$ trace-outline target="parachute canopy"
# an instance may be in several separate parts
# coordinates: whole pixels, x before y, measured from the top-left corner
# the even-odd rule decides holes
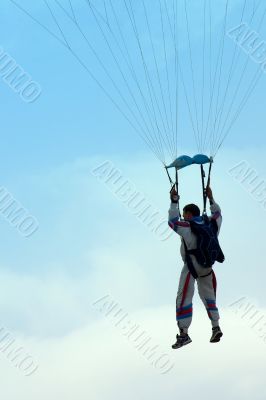
[[[213,159],[206,156],[207,155],[200,154],[198,154],[193,157],[190,157],[186,155],[179,156],[175,161],[168,166],[166,166],[167,170],[169,168],[175,168],[178,170],[179,170],[190,165],[195,164],[201,165],[205,164],[210,163],[214,160]]]

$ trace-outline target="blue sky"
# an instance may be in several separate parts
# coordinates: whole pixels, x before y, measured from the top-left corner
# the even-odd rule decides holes
[[[193,376],[204,392],[210,384],[194,365],[195,357],[205,357],[209,365],[219,365],[219,375],[212,375],[213,390],[204,397],[212,399],[215,389],[230,399],[245,399],[252,394],[254,400],[264,400],[261,373],[266,351],[265,345],[241,318],[234,316],[227,306],[244,295],[266,316],[265,292],[264,245],[266,211],[252,193],[252,182],[244,185],[228,171],[243,160],[258,173],[258,180],[266,180],[265,155],[265,102],[266,74],[262,75],[260,82],[216,158],[212,184],[217,202],[221,205],[224,217],[221,239],[227,260],[225,264],[216,268],[218,280],[218,300],[226,333],[220,348],[211,351],[208,343],[210,326],[199,299],[195,296],[194,346],[179,355],[170,353],[177,363],[173,373],[184,376],[181,384],[172,376],[163,381],[129,345],[121,339],[118,332],[91,305],[93,301],[107,294],[111,296],[151,333],[168,353],[176,332],[174,313],[178,277],[182,265],[179,255],[179,238],[174,237],[162,243],[131,213],[105,184],[92,174],[92,170],[108,159],[145,196],[146,202],[163,215],[167,215],[169,185],[162,166],[118,111],[67,49],[8,1],[0,4],[0,45],[43,89],[36,102],[26,104],[0,77],[1,98],[1,184],[39,221],[39,229],[32,237],[24,238],[2,215],[0,224],[1,242],[1,322],[32,354],[40,366],[38,375],[25,379],[9,362],[1,352],[0,369],[7,377],[3,390],[6,400],[12,400],[20,395],[22,399],[55,397],[104,399],[119,399],[124,392],[131,393],[134,382],[128,376],[134,376],[140,399],[145,395],[159,400],[165,393],[174,399],[178,391],[185,395],[188,382],[186,376]],[[201,202],[199,171],[193,167],[181,173],[182,204],[190,201]],[[111,85],[101,74],[97,64],[71,25],[63,18],[62,23],[72,44],[110,91]],[[83,1],[76,1],[75,6],[83,23],[87,21],[94,45],[103,56],[112,76],[117,80],[118,76],[98,35]],[[182,139],[180,151],[192,155],[197,151],[187,112],[182,110]],[[44,3],[27,0],[20,3],[51,29],[55,29]],[[190,30],[196,64],[201,62],[199,23],[197,16],[190,13]],[[242,1],[236,1],[229,11],[232,24],[239,20]],[[219,0],[213,16],[215,24],[220,25],[220,7],[224,7],[226,0]],[[189,80],[187,58],[189,49],[183,45],[184,77]],[[152,63],[152,55],[145,32],[142,32],[148,59]],[[251,28],[255,31],[264,9],[263,3]],[[231,332],[244,332],[240,341],[230,338]],[[258,67],[250,58],[247,77]],[[232,391],[221,392],[227,379],[232,383]],[[253,366],[253,378],[248,376],[244,366]],[[139,24],[144,27],[144,16],[138,8]],[[159,17],[154,10],[150,20],[156,25]],[[106,388],[102,387],[102,372],[111,378],[106,380]],[[197,72],[197,90],[201,89],[200,68]],[[227,67],[231,57],[225,53],[224,63]],[[254,353],[248,349],[246,343],[254,343]],[[134,57],[136,49],[127,37]],[[248,56],[240,49],[243,63]],[[262,29],[259,36],[266,39],[266,31]],[[192,7],[199,7],[199,2],[191,1]],[[179,368],[180,362],[184,367],[183,375]],[[156,41],[157,51],[162,44]],[[153,3],[146,1],[150,10]],[[231,39],[226,38],[229,49]]]
[[[124,153],[143,151],[144,145],[135,134],[123,117],[114,107],[85,71],[64,47],[37,24],[32,21],[8,1],[2,4],[3,16],[1,23],[1,32],[4,49],[16,59],[24,69],[30,73],[33,79],[41,83],[42,93],[38,101],[29,107],[12,94],[9,88],[3,85],[2,90],[5,95],[5,103],[6,111],[2,117],[2,125],[9,133],[8,137],[13,139],[12,153],[14,157],[9,156],[9,140],[2,139],[1,156],[7,164],[9,173],[16,172],[18,165],[20,170],[56,165],[60,162],[70,161],[76,157],[91,155],[101,152]],[[256,90],[256,94],[241,117],[228,139],[226,144],[232,146],[246,146],[251,135],[253,143],[265,141],[261,126],[261,115],[263,108],[263,97],[265,90],[265,80],[262,79],[261,84]],[[73,41],[73,46],[79,46],[76,53],[84,58],[88,66],[94,71],[93,57],[89,56],[88,48],[84,45],[84,41],[75,35],[75,28],[62,25],[65,29],[69,28],[69,36]],[[55,32],[57,31],[46,11],[45,5],[41,1],[38,6],[30,1],[22,3],[36,17]],[[251,71],[256,71],[252,61],[249,66]],[[97,76],[102,83],[103,75],[99,72]],[[232,59],[224,57],[224,65]],[[191,132],[191,127],[185,122],[187,130]],[[93,43],[97,49],[97,44],[95,35]],[[83,2],[78,2],[77,9],[82,6]],[[195,34],[197,29],[193,22],[191,15],[191,25],[195,26]],[[194,141],[190,138],[186,146]],[[235,23],[234,14],[230,21]],[[95,27],[89,34],[94,35]],[[9,115],[15,116],[11,121]],[[251,113],[255,118],[250,119]],[[193,29],[190,34],[193,38]],[[117,72],[114,68],[111,73]],[[239,12],[240,6],[235,10]]]

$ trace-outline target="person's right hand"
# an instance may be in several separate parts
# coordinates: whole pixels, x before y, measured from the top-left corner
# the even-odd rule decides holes
[[[170,196],[171,202],[176,203],[177,203],[180,198],[180,197],[178,194],[177,196],[177,192],[174,186],[173,186],[170,192]]]
[[[213,195],[212,190],[209,185],[206,189],[206,193],[207,197],[211,200],[213,199]]]

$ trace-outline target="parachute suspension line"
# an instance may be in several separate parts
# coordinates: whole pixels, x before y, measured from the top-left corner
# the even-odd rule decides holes
[[[225,130],[227,121],[231,118],[231,114],[233,109],[233,107],[236,101],[239,90],[249,63],[249,59],[248,56],[244,65],[237,88],[232,99],[227,115],[219,136],[217,140],[217,148],[216,155],[220,148],[226,138],[230,132],[233,126],[239,117],[241,112],[255,88],[261,76],[257,76],[260,71],[260,66],[251,82],[249,87],[232,119],[227,130]],[[257,8],[253,7],[253,13],[250,20],[249,25],[252,21],[260,3],[258,3]],[[257,29],[259,30],[265,17],[266,8],[263,15],[261,20]]]
[[[107,9],[106,0],[102,0],[104,1],[104,6],[105,16],[108,27],[110,27],[109,18]]]
[[[48,0],[43,0],[43,1],[48,9],[52,18],[61,34],[65,43],[66,43],[67,48],[69,49],[71,48],[61,27],[50,6],[48,2],[46,1]]]
[[[152,147],[150,142],[145,135],[145,131],[140,127],[140,131],[128,116],[122,109],[100,82],[89,69],[87,66],[74,51],[69,44],[65,38],[67,48],[85,70],[101,89],[117,109],[129,123],[131,126],[146,143],[147,145],[158,159],[161,161],[161,157],[159,153]],[[104,67],[102,62],[97,55],[95,51],[92,47],[83,31],[82,31],[75,18],[73,19],[62,6],[57,0],[54,1],[56,2],[75,25],[82,35],[86,41],[86,42],[90,47],[92,51],[94,50],[94,54],[101,66]],[[62,30],[52,10],[49,6],[45,0],[45,3],[51,14],[54,20],[60,31]],[[124,97],[119,89],[113,80],[111,79],[112,83],[117,91],[120,95],[124,101]],[[37,20],[33,18],[33,20],[42,26]],[[29,14],[25,10],[21,8],[28,16]],[[104,69],[107,74],[108,76],[108,70]]]
[[[142,61],[145,74],[146,80],[152,105],[154,116],[158,130],[158,133],[161,139],[164,143],[167,147],[167,145],[159,127],[159,125],[157,121],[156,112],[155,110],[153,98],[154,98],[157,109],[161,118],[162,125],[165,133],[166,132],[167,132],[162,114],[161,109],[159,105],[155,90],[148,70],[144,55],[144,52],[141,44],[140,37],[138,30],[134,13],[131,0],[129,0],[130,10],[129,9],[126,0],[124,0],[124,3],[127,10],[128,15],[130,19],[131,23],[138,45]]]
[[[134,95],[130,87],[120,66],[117,58],[111,47],[110,43],[107,38],[97,17],[92,7],[91,3],[89,3],[92,13],[95,19],[97,25],[108,47],[113,58],[122,77],[131,96],[135,105],[136,105],[138,111],[139,111],[141,118],[142,119],[146,129],[147,130],[149,131],[149,129],[141,111],[138,105]],[[105,0],[104,0],[105,10],[106,14],[107,13],[106,4]],[[108,27],[110,25],[108,21],[108,15],[107,17],[106,23]]]
[[[74,20],[76,21],[76,16],[74,10],[73,5],[71,0],[69,0],[69,4],[72,15]]]
[[[144,95],[133,65],[132,59],[126,43],[125,37],[124,36],[115,10],[112,1],[110,0],[110,5],[118,30],[123,45],[126,53],[125,55],[115,35],[110,26],[108,26],[109,29],[120,51],[123,58],[126,63],[134,81],[136,84],[145,107],[149,122],[155,134],[150,133],[150,137],[153,143],[155,148],[157,147],[161,155],[161,159],[165,164],[163,148],[160,138],[158,140],[156,133],[156,127],[153,126],[153,122],[151,114],[152,112],[150,109],[146,99]]]
[[[158,153],[159,155],[162,150],[160,150],[159,146],[154,143],[153,136],[151,133],[146,121],[140,108],[133,92],[129,85],[124,73],[121,68],[118,60],[105,33],[99,20],[93,8],[94,8],[90,2],[88,4],[91,10],[91,12],[100,31],[105,41],[112,56],[120,74],[121,74],[123,80],[134,103],[138,111],[143,124],[144,124],[144,128],[141,124],[142,130],[145,134],[146,138],[155,148],[157,153]],[[107,19],[106,24],[110,31],[110,24],[109,26],[108,21]],[[163,154],[161,153],[160,159],[164,158],[163,157]],[[150,132],[150,136],[149,137],[147,133],[145,132]],[[107,13],[107,8],[106,11]],[[120,49],[121,51],[121,46]],[[140,126],[140,121],[139,124]]]
[[[224,95],[219,112],[218,121],[217,133],[219,133],[223,114],[225,107],[226,100],[229,90],[231,81],[237,68],[236,69],[240,56],[241,50],[237,44],[237,41],[235,44],[233,58],[230,66],[229,75]],[[245,0],[241,16],[240,25],[243,21],[244,15],[247,3],[247,0]]]
[[[228,1],[230,0],[227,0],[226,3],[225,9],[224,20],[221,35],[221,45],[220,50],[217,61],[217,68],[219,63],[218,74],[218,76],[216,102],[215,100],[216,106],[214,106],[214,121],[211,127],[212,132],[211,135],[211,155],[213,155],[214,151],[215,132],[216,124],[217,113],[219,101],[220,92],[221,84],[222,71],[223,61],[224,52],[225,40],[226,27],[228,12]]]
[[[156,115],[153,98],[154,97],[157,108],[161,117],[163,126],[165,131],[165,127],[164,122],[162,116],[160,107],[159,107],[157,98],[148,70],[140,40],[132,6],[131,0],[129,0],[129,1],[131,12],[130,11],[128,6],[126,2],[126,0],[123,0],[132,26],[133,31],[135,35],[140,53],[144,70],[145,77],[152,106],[155,122],[158,130],[158,134],[159,136],[166,145],[165,140],[162,135],[159,127]]]
[[[240,104],[231,121],[227,130],[225,131],[226,124],[232,112],[232,108],[235,101],[235,97],[238,93],[246,70],[249,62],[248,56],[238,84],[237,88],[235,92],[228,112],[227,117],[224,123],[219,137],[217,141],[217,146],[218,148],[215,154],[217,153],[224,141],[230,132],[233,126],[239,117],[242,111],[256,87],[260,79],[263,74],[263,72],[260,65],[259,65],[257,70]],[[266,7],[258,27],[258,31],[260,30],[266,15]]]
[[[201,99],[202,103],[201,106],[201,121],[200,140],[200,151],[204,153],[203,144],[203,140],[204,120],[204,103],[205,83],[205,61],[206,41],[206,1],[208,0],[204,0],[204,4],[203,21],[203,43],[202,62],[202,94]]]
[[[192,108],[190,104],[189,99],[188,92],[186,87],[184,78],[182,70],[182,66],[179,60],[178,34],[177,30],[178,30],[177,18],[178,18],[177,6],[177,2],[173,1],[173,7],[175,11],[172,13],[175,14],[174,22],[175,30],[173,33],[173,29],[170,22],[170,30],[174,45],[176,65],[176,107],[178,107],[179,84],[180,79],[181,81],[184,92],[189,113],[189,116],[194,135],[196,143],[198,141],[197,134],[194,121],[193,118]],[[178,121],[178,115],[176,112],[176,145],[177,147]],[[166,5],[166,10],[168,9]],[[169,15],[169,10],[168,13]],[[177,150],[176,153],[177,155]]]
[[[213,135],[214,141],[215,143],[216,129],[218,113],[219,101],[221,88],[222,74],[222,70],[224,58],[225,41],[226,31],[228,16],[228,4],[229,0],[227,0],[226,5],[224,21],[223,28],[223,35],[222,46],[221,59],[219,71],[218,86],[217,96],[216,100],[215,115],[213,129]],[[211,150],[214,151],[214,149]]]
[[[261,70],[261,66],[259,66],[256,73],[251,82],[247,91],[246,92],[230,125],[226,132],[223,136],[219,146],[216,152],[217,153],[220,148],[230,132],[232,128],[242,111],[256,87],[263,74],[263,71]],[[263,16],[259,25],[259,29],[265,17],[266,12],[266,8],[263,15]],[[255,11],[256,12],[261,2],[257,4],[257,7]],[[254,12],[252,17],[253,19],[254,14]]]
[[[170,29],[170,31],[173,42],[175,58],[175,128],[173,128],[174,134],[173,133],[174,148],[175,158],[177,155],[178,131],[178,109],[179,103],[178,105],[179,88],[178,61],[178,45],[177,22],[177,1],[173,0],[172,8],[173,20],[173,26],[171,22],[169,10],[167,4],[167,0],[164,0],[164,4]]]
[[[156,75],[158,80],[159,87],[162,99],[163,107],[166,119],[167,128],[166,129],[164,124],[163,124],[165,132],[167,135],[167,140],[169,140],[168,136],[169,126],[168,116],[167,114],[165,101],[163,92],[162,87],[161,79],[159,73],[159,69],[157,60],[155,52],[155,49],[152,37],[149,21],[148,16],[147,9],[145,5],[144,0],[142,0],[142,4],[144,11],[146,24],[148,29],[149,34],[149,38],[151,45],[156,71]],[[133,9],[131,5],[131,11],[133,15]],[[153,93],[155,93],[154,90]]]
[[[131,57],[126,44],[126,41],[121,29],[116,12],[111,1],[110,0],[110,5],[117,25],[120,36],[126,52],[126,57],[120,47],[120,51],[121,51],[133,78],[137,86],[144,104],[149,120],[153,130],[153,135],[149,129],[150,135],[150,139],[153,143],[153,146],[159,150],[160,156],[160,160],[165,163],[163,147],[162,142],[162,137],[160,133],[160,130],[156,116],[156,112],[155,111],[149,84],[147,77],[147,70],[144,65],[145,77],[149,92],[152,110],[150,108],[144,95],[137,77],[132,61]],[[135,34],[134,26],[126,4],[124,3],[133,28]],[[153,125],[153,119],[155,124],[155,128]],[[115,37],[114,32],[113,35]],[[128,63],[127,58],[129,61]]]
[[[131,90],[126,81],[125,76],[124,78],[124,82],[125,80],[127,86],[130,91],[133,98],[133,100],[139,112],[142,117],[143,121],[145,121],[146,131],[150,134],[146,136],[148,136],[150,141],[152,141],[154,146],[160,154],[160,158],[162,162],[165,162],[164,155],[163,147],[162,145],[161,136],[158,137],[156,134],[156,129],[154,128],[152,120],[150,114],[150,110],[148,110],[148,108],[147,103],[140,87],[140,85],[136,76],[133,65],[131,60],[131,67],[129,67],[127,60],[126,62],[128,67],[132,75],[132,71],[133,73],[133,78],[141,94],[147,113],[150,123],[154,132],[154,134],[151,132],[147,125],[146,121],[141,112],[138,105],[136,100],[133,95]],[[121,74],[123,74],[119,65],[118,61],[116,61],[117,65],[120,70]],[[122,51],[123,57],[125,60],[126,58]],[[120,50],[121,52],[121,48],[119,45]],[[120,30],[121,32],[121,29],[119,25]],[[128,54],[128,49],[127,52]]]
[[[232,95],[232,100],[229,107],[225,120],[223,124],[222,129],[220,129],[221,125],[221,116],[219,123],[216,135],[216,138],[215,149],[222,147],[218,145],[220,144],[220,142],[225,134],[224,132],[226,127],[227,121],[229,121],[231,117],[231,113],[233,112],[234,106],[238,98],[237,96],[239,92],[244,76],[248,66],[249,60],[247,56],[247,60],[244,63],[243,67],[242,72],[240,75],[240,80],[239,78],[238,84],[233,96]],[[250,25],[252,21],[254,16],[254,11],[253,9],[253,13],[249,22]],[[241,52],[241,49],[239,49],[238,56],[238,58],[236,64],[237,65]],[[244,6],[241,20],[240,24],[242,22],[244,13],[245,5]],[[228,88],[230,83],[231,82],[228,82]],[[233,126],[233,123],[228,125]],[[245,3],[246,5],[246,0]],[[237,42],[236,45],[237,47]]]
[[[169,135],[171,130],[170,127],[168,114],[166,109],[166,105],[164,93],[163,92],[161,79],[160,77],[158,64],[155,51],[154,43],[152,37],[149,21],[148,16],[147,9],[145,5],[144,0],[142,0],[142,2],[145,12],[145,16],[148,29],[149,33],[150,41],[152,46],[153,56],[155,63],[157,75],[163,106],[166,121],[167,127],[164,126],[169,148],[169,153],[172,158],[176,157],[175,156],[172,145],[171,141],[171,137]],[[162,20],[162,11],[160,7],[160,16]],[[165,40],[164,36],[164,32],[162,32],[163,34],[163,39]]]
[[[166,123],[167,127],[163,123],[164,129],[166,136],[170,155],[173,159],[175,156],[171,142],[171,138],[169,137],[170,129],[169,121],[167,112],[166,107],[165,99],[163,91],[161,79],[160,77],[158,64],[156,56],[154,44],[152,36],[151,31],[150,25],[148,17],[147,9],[145,5],[144,0],[142,0],[142,3],[144,11],[146,23],[148,29],[151,46],[156,70],[156,74],[158,81],[161,96],[165,118]],[[163,117],[162,116],[162,120],[163,122]]]
[[[197,134],[196,129],[194,123],[192,111],[189,101],[188,94],[185,83],[183,73],[181,67],[181,65],[178,60],[179,72],[179,73],[181,80],[185,95],[186,101],[187,106],[189,111],[189,115],[193,131],[194,135],[194,136],[196,143],[198,142],[197,138]]]
[[[196,143],[197,141],[197,134],[194,121],[193,118],[192,108],[190,104],[189,99],[188,92],[186,87],[184,78],[182,70],[182,66],[179,60],[179,56],[177,52],[177,60],[178,80],[180,78],[184,92],[187,106],[188,107],[189,115],[190,120],[193,131],[194,136]],[[173,40],[175,40],[174,37],[173,35]],[[178,52],[178,47],[177,50]]]
[[[166,45],[165,32],[166,32],[165,27],[163,15],[163,11],[162,7],[161,0],[158,0],[159,2],[160,13],[161,27],[163,41],[164,57],[166,75],[167,87],[167,96],[169,100],[169,104],[170,118],[171,128],[170,128],[168,123],[169,131],[173,132],[172,133],[171,138],[172,145],[171,143],[172,148],[173,160],[176,156],[175,151],[174,134],[173,115],[172,109],[173,109],[172,105],[172,101],[170,89],[169,69],[166,49]]]
[[[212,94],[212,13],[211,0],[209,0],[209,44],[209,88],[210,98],[210,102],[211,104]],[[206,126],[205,132],[203,136],[204,136],[203,143],[203,152],[205,152],[206,146],[207,135],[208,127]],[[211,118],[210,114],[208,118],[208,119]]]
[[[247,91],[236,113],[234,118],[226,132],[223,136],[223,137],[220,143],[214,156],[214,158],[221,147],[231,130],[236,121],[247,103],[251,95],[257,86],[257,85],[259,81],[262,77],[263,73],[260,69],[262,67],[259,67],[259,69],[253,79],[253,81]]]
[[[89,6],[93,15],[97,25],[106,43],[113,58],[127,88],[129,92],[138,111],[147,131],[149,131],[149,129],[141,111],[139,107],[132,91],[128,84],[128,83],[122,70],[120,66],[116,56],[113,51],[107,38],[94,11],[92,7],[91,3],[89,3]],[[104,0],[105,11],[107,14],[106,3]],[[107,16],[107,20],[106,21],[108,27],[109,25],[108,18],[108,14]]]
[[[176,78],[175,97],[175,107],[176,111],[175,113],[176,117],[175,124],[175,144],[176,142],[175,153],[177,154],[178,133],[178,128],[179,108],[179,82],[178,61],[178,50],[179,42],[178,25],[177,15],[178,16],[177,4],[178,3],[173,0],[173,5],[174,25],[174,33],[173,38],[174,42],[175,58],[175,74]]]
[[[207,40],[208,28],[206,24],[208,14],[207,7],[207,0],[202,0],[202,9],[198,20],[203,23],[203,40],[202,52],[197,59],[203,71],[197,71],[193,51],[194,39],[190,30],[192,22],[190,14],[192,6],[188,0],[184,0],[184,5],[176,0],[158,0],[153,3],[142,0],[142,4],[127,0],[121,0],[121,3],[105,0],[97,1],[95,8],[93,0],[85,0],[93,15],[105,42],[108,58],[112,57],[119,73],[112,74],[104,54],[100,53],[98,48],[89,36],[89,31],[84,27],[72,0],[43,0],[53,19],[55,34],[17,5],[15,1],[9,0],[21,9],[53,36],[71,53],[129,123],[134,130],[139,134],[159,160],[165,165],[164,154],[166,149],[174,159],[177,153],[178,115],[178,92],[180,78],[183,85],[190,118],[199,151],[206,147],[207,134],[211,143],[211,155],[216,154],[247,102],[262,75],[262,71],[259,67],[254,76],[250,74],[251,83],[242,89],[240,84],[245,83],[249,59],[245,60],[243,67],[237,75],[235,85],[231,85],[241,56],[241,51],[236,42],[231,64],[225,72],[225,34],[229,21],[228,10],[230,2],[226,0],[225,16],[217,33],[217,39],[213,39],[211,35],[213,14],[211,0],[209,0],[210,19],[210,72],[207,68],[208,50]],[[59,7],[62,9],[77,30],[78,36],[82,35],[88,46],[100,73],[104,72],[102,78],[111,81],[107,87],[96,78],[90,69],[88,62],[76,54],[71,40],[58,16]],[[123,1],[128,14],[127,29],[132,30],[128,27],[129,17],[135,37],[131,35],[131,41],[126,41],[123,36],[122,45],[120,39],[122,30],[116,17],[120,32],[112,25],[114,19],[113,14],[115,10],[120,18],[119,5],[122,5],[121,17],[126,16]],[[184,65],[184,76],[182,72],[182,60],[180,56],[178,17],[180,4],[185,18],[183,24],[188,59],[184,63],[190,61],[190,66]],[[251,21],[257,12],[263,10],[263,1],[251,0],[249,6],[247,0],[243,0],[244,4],[241,17],[241,23],[246,13],[252,13]],[[144,17],[140,21],[137,17],[140,11],[143,15],[142,6],[145,12],[146,22],[150,39],[149,47],[153,52],[153,58],[145,52],[145,42],[142,35],[142,28],[146,29]],[[149,12],[149,3],[156,14],[156,33],[161,35],[161,59],[156,50],[156,37],[153,30],[152,17]],[[128,56],[131,43],[137,56],[141,56],[144,73],[140,62],[140,76],[139,69],[134,70],[135,60]],[[234,95],[227,111],[226,101],[230,91]],[[174,53],[168,53],[168,45],[173,46]],[[166,41],[170,33],[174,43]],[[210,92],[208,89],[208,71],[210,75]],[[131,85],[133,79],[140,93]],[[222,4],[222,15],[225,5],[225,0]],[[236,100],[241,100],[240,104],[235,104]],[[204,100],[211,102],[206,106]],[[203,81],[197,83],[197,77]],[[217,48],[213,43],[217,40]],[[120,81],[115,80],[117,74]],[[222,86],[224,78],[226,86]],[[122,88],[118,84],[122,80]],[[133,78],[129,77],[128,69]],[[220,40],[220,28],[222,36]],[[171,64],[172,59],[175,64]]]
[[[211,143],[212,136],[212,121],[211,121],[213,114],[213,106],[215,90],[219,66],[219,61],[222,50],[223,36],[223,31],[221,32],[220,43],[218,49],[218,53],[217,58],[215,64],[215,69],[212,82],[211,84],[211,88],[210,92],[211,94],[210,98],[210,102],[207,120],[205,132],[205,139],[209,136]],[[210,24],[212,27],[212,9],[210,5]],[[212,144],[210,147],[210,154],[213,155]],[[208,135],[209,130],[209,126],[211,130],[211,133]],[[210,38],[210,40],[211,46],[212,42]],[[211,47],[211,52],[212,50],[212,46]],[[211,36],[211,31],[210,34]]]
[[[158,72],[158,80],[160,83],[161,95],[163,102],[167,125],[167,129],[166,134],[169,145],[169,154],[173,159],[177,156],[176,149],[176,145],[174,139],[175,135],[174,134],[173,115],[172,98],[170,90],[169,67],[168,58],[167,60],[166,43],[165,35],[166,33],[165,24],[163,14],[163,10],[161,0],[158,0],[158,5],[160,13],[161,30],[163,42],[164,56],[164,60],[166,75],[166,81],[167,93],[164,95],[160,78],[158,63],[156,62],[156,68]],[[167,105],[171,116],[168,116],[166,104],[165,99],[165,95],[168,99],[168,103]],[[146,9],[145,11],[146,17],[148,22],[148,15]],[[154,50],[154,43],[151,37],[152,47]],[[171,30],[171,22],[169,21],[169,27]],[[154,59],[156,60],[156,56],[154,51]],[[149,26],[149,32],[151,32],[150,25]],[[142,0],[143,4],[145,2]]]
[[[104,92],[111,101],[115,106],[127,120],[137,133],[147,142],[148,141],[144,139],[143,135],[135,125],[125,113],[113,98],[106,90],[103,86],[94,75],[90,71],[87,66],[73,50],[66,39],[64,34],[58,21],[49,5],[46,0],[44,1],[55,23],[62,34],[62,36],[65,40],[66,46],[71,53],[89,74],[91,77]],[[61,4],[56,0],[54,1],[64,12],[68,17],[75,25],[84,38],[86,42],[109,78],[111,79],[113,85],[130,110],[130,108],[124,97],[119,89],[104,66],[93,47],[92,47],[83,31],[82,31],[75,18],[74,14],[74,20]],[[145,134],[141,126],[139,126],[143,133]],[[153,151],[156,156],[160,159],[157,154]],[[139,124],[135,117],[135,119],[138,126]],[[73,6],[72,8],[73,12],[74,13]],[[133,116],[134,118],[134,113]]]
[[[189,25],[187,9],[187,5],[186,0],[184,0],[185,12],[186,22],[187,40],[188,38],[189,52],[190,66],[192,81],[193,92],[194,104],[196,121],[197,135],[196,140],[198,149],[200,152],[200,148],[199,139],[200,137],[199,130],[198,111],[196,97],[195,77],[195,75],[193,65],[192,54],[191,43],[189,29]]]
[[[49,29],[41,22],[32,15],[24,8],[15,1],[14,0],[10,0],[11,3],[26,15],[32,20],[45,30],[47,32],[62,45],[69,50],[69,48],[67,44],[55,34]]]

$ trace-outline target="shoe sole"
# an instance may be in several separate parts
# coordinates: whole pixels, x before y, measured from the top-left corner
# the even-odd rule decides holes
[[[215,343],[220,342],[220,340],[223,335],[223,333],[221,332],[219,333],[218,333],[216,337],[214,338],[216,339],[210,340],[210,343]]]
[[[190,341],[188,341],[185,343],[177,347],[176,348],[174,344],[172,347],[172,349],[175,349],[173,350],[181,348],[192,342],[191,338]]]

